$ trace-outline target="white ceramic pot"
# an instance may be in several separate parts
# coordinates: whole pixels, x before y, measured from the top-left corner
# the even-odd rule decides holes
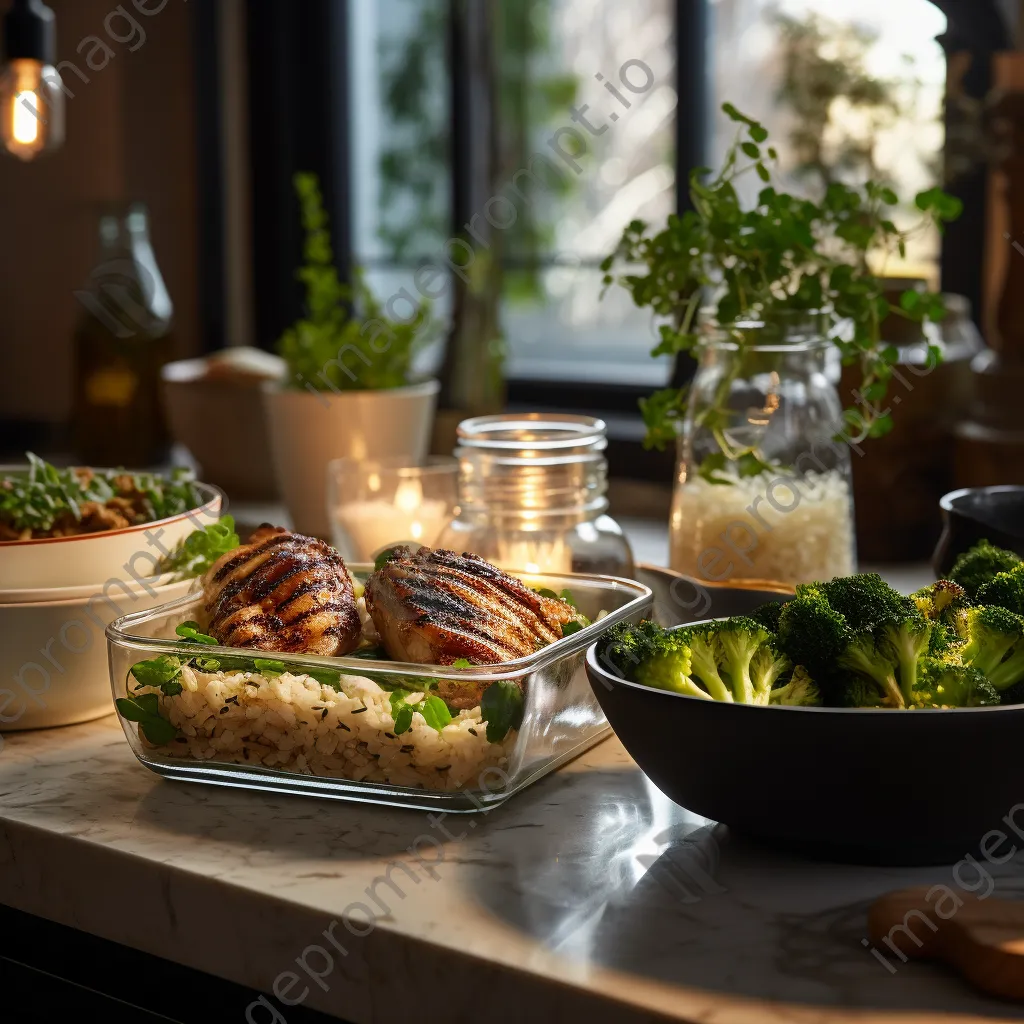
[[[149,609],[187,595],[195,581],[187,580],[148,589],[112,581],[114,585],[96,586],[90,596],[58,601],[0,605],[0,732],[71,725],[92,720],[113,712],[105,628],[120,615]]]
[[[189,534],[219,519],[225,506],[224,496],[220,490],[205,484],[196,484],[202,503],[199,508],[169,518],[124,529],[53,538],[0,542],[0,589],[17,590],[90,586],[113,577],[137,580],[153,575],[164,551],[170,551]],[[0,475],[9,470],[22,467],[0,467]]]
[[[326,472],[329,461],[338,458],[376,459],[402,457],[416,465],[426,457],[440,382],[431,380],[397,389],[315,393],[266,384],[263,394],[277,483],[290,513],[294,528],[300,533],[327,538],[332,533],[326,507]]]

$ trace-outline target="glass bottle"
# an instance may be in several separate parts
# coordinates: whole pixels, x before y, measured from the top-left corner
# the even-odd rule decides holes
[[[618,524],[607,513],[606,425],[601,420],[580,416],[531,413],[477,417],[463,421],[458,428],[459,504],[457,515],[437,542],[439,547],[477,554],[503,568],[528,572],[580,572],[630,577],[633,572],[632,551]]]
[[[836,386],[839,376],[837,351],[828,337],[825,317],[812,313],[783,313],[768,322],[741,322],[725,328],[707,327],[680,437],[670,532],[672,568],[692,578],[725,585],[760,580],[791,585],[853,573],[856,562],[850,445],[834,438],[842,429],[842,406]]]
[[[100,256],[85,289],[74,293],[83,307],[74,338],[73,444],[79,460],[89,465],[139,467],[157,464],[168,455],[169,437],[160,400],[160,369],[172,357],[173,343],[170,331],[173,307],[150,244],[147,209],[135,202],[125,210],[104,212],[99,222]]]

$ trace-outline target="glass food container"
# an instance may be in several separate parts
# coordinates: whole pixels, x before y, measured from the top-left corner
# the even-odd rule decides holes
[[[757,580],[791,585],[853,573],[856,565],[850,446],[834,439],[843,424],[842,406],[836,387],[840,367],[831,363],[836,350],[826,334],[824,318],[814,313],[782,315],[771,323],[747,322],[724,328],[709,328],[693,383],[680,439],[670,532],[672,568],[690,577],[717,583]]]
[[[459,490],[459,513],[438,540],[438,547],[476,554],[505,569],[532,572],[584,572],[629,577],[633,575],[632,551],[619,525],[607,513],[606,426],[602,420],[580,416],[530,413],[479,417],[463,421],[458,428]]]
[[[201,617],[202,595],[198,592],[155,609],[124,616],[107,628],[112,689],[124,731],[139,761],[158,775],[174,779],[407,807],[469,812],[497,804],[601,740],[610,730],[585,674],[584,651],[611,625],[648,616],[654,599],[651,590],[639,583],[593,576],[544,574],[521,577],[530,588],[570,591],[581,612],[594,622],[527,657],[495,665],[444,667],[348,657],[332,658],[251,651],[178,639],[176,627]],[[449,713],[426,703],[430,691],[454,684],[483,697],[473,709]],[[371,566],[350,567],[358,583],[371,573]]]

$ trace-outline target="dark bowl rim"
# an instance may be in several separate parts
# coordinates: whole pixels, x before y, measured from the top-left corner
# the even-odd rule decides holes
[[[596,652],[600,639],[587,649],[586,662],[588,673],[592,673],[616,686],[701,705],[713,704],[734,709],[795,713],[888,716],[900,713],[898,709],[888,708],[848,708],[777,705],[758,705],[708,700],[646,686],[619,677],[611,673],[597,662]],[[923,716],[960,715],[1009,711],[1024,711],[1024,703],[1018,704],[971,708],[938,708],[916,709],[911,717],[916,720]],[[672,627],[672,631],[693,626],[713,623],[722,619],[708,619]]]
[[[1024,485],[993,485],[991,486],[963,488],[946,493],[939,500],[940,507],[946,512],[958,511],[955,502],[969,495],[979,494],[983,495],[1016,493],[1024,497]]]

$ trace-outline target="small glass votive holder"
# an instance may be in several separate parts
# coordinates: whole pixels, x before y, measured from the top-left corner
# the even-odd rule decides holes
[[[411,466],[403,458],[370,460],[346,457],[332,461],[327,468],[327,510],[334,544],[346,561],[371,563],[382,550],[402,543],[432,546],[443,532],[456,511],[458,462],[452,457],[430,457],[420,466]]]

